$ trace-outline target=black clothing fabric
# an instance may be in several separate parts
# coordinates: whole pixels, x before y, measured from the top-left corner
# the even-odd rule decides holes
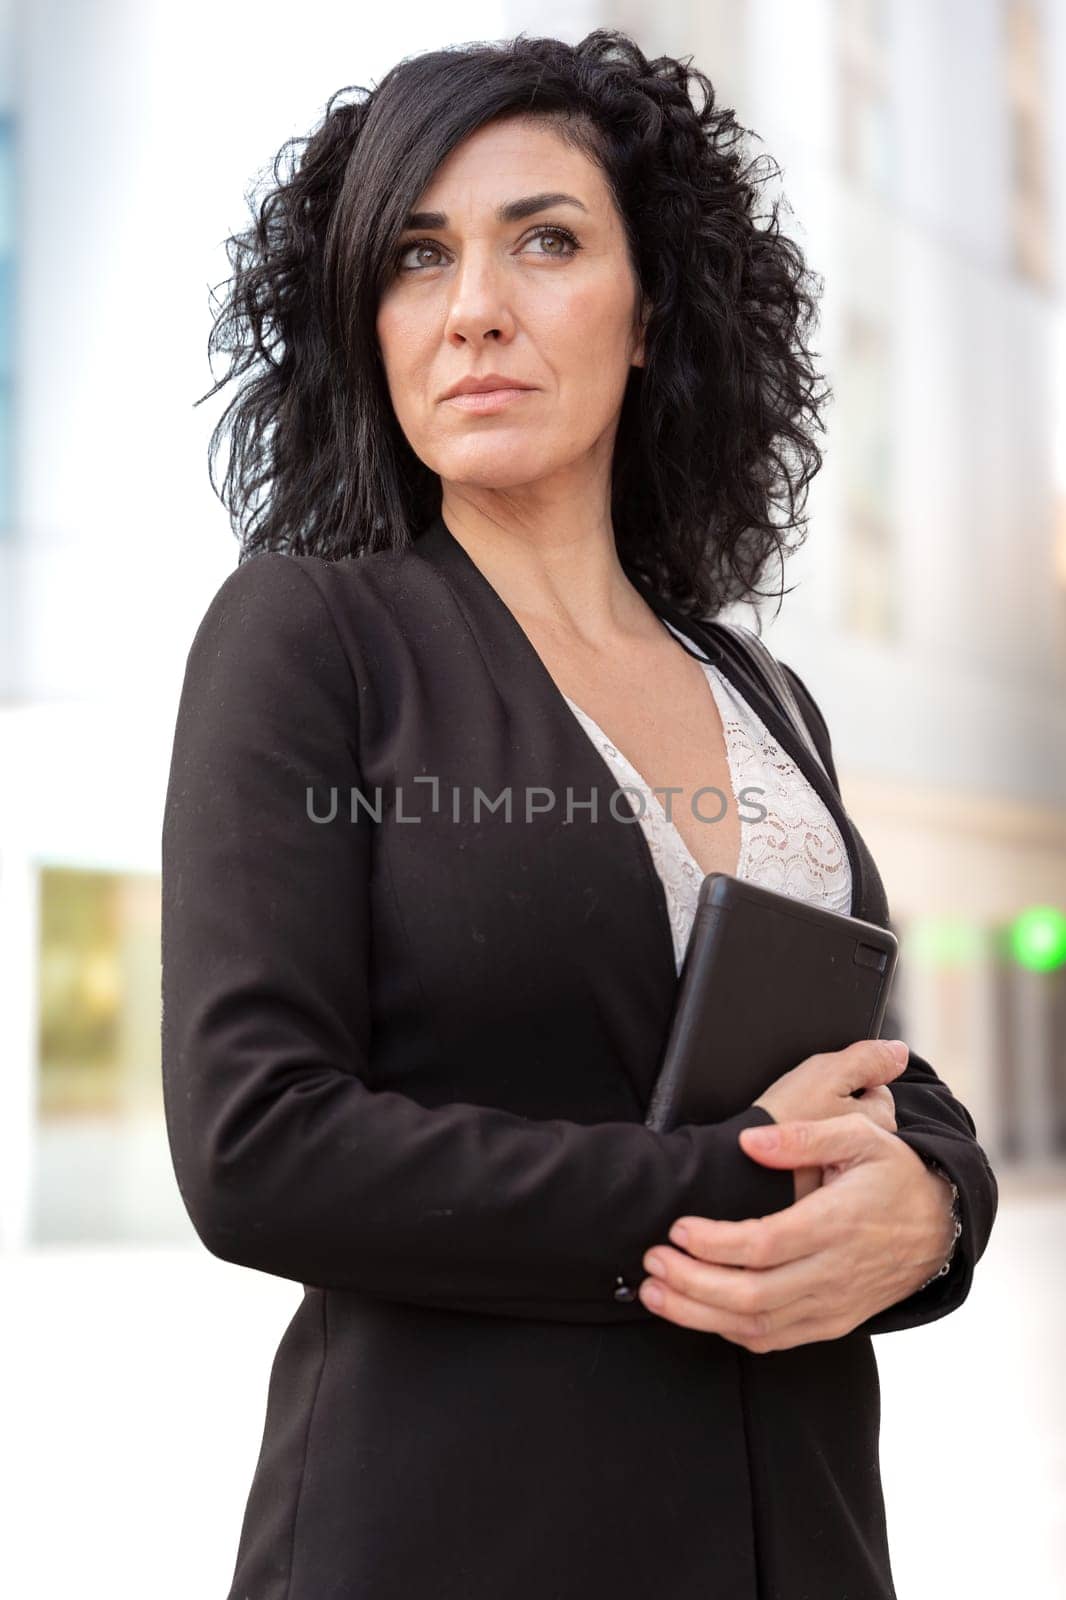
[[[840,1338],[764,1354],[662,1321],[625,1293],[644,1279],[643,1256],[683,1213],[731,1219],[768,1215],[792,1203],[793,1176],[752,1162],[736,1142],[740,1128],[773,1120],[761,1109],[661,1136],[642,1126],[677,983],[665,896],[640,825],[612,796],[617,783],[510,611],[439,515],[406,550],[334,562],[270,552],[244,561],[222,583],[193,638],[181,691],[163,825],[163,1073],[168,1136],[181,1196],[203,1245],[224,1260],[301,1283],[305,1293],[279,1344],[228,1600],[635,1600],[889,1600],[894,1595],[879,1467],[880,1392],[871,1335],[916,1327],[963,1304],[997,1212],[997,1186],[968,1111],[917,1053],[893,1087],[900,1138],[939,1161],[959,1186],[965,1228],[951,1273]],[[649,604],[723,670],[821,795],[842,831],[853,875],[853,913],[886,927],[889,909],[877,868],[833,787],[723,630],[688,618],[636,579]],[[814,700],[797,674],[790,675],[835,784],[830,737]]]

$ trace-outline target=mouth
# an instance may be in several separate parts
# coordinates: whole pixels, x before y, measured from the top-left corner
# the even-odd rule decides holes
[[[486,391],[464,393],[448,397],[444,403],[457,409],[470,413],[482,414],[499,411],[515,401],[537,391],[527,388],[500,388]]]

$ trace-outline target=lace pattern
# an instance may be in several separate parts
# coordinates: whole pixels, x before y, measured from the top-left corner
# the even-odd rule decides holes
[[[844,840],[824,802],[755,712],[711,662],[700,663],[716,701],[725,734],[731,783],[740,821],[741,840],[736,874],[778,892],[848,914],[851,906],[851,874]],[[661,802],[637,770],[592,718],[568,697],[563,698],[616,777],[640,823],[665,892],[677,968],[680,972],[704,874]],[[743,789],[750,791],[743,802],[738,796]]]

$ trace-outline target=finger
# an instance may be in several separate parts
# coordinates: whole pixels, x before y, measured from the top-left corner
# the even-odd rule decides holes
[[[909,1050],[903,1041],[879,1040],[858,1041],[840,1053],[849,1091],[868,1086],[891,1082],[905,1072],[909,1059]]]
[[[688,1216],[678,1218],[668,1233],[672,1242],[698,1259],[731,1266],[764,1269],[815,1255],[839,1232],[839,1198],[824,1184],[785,1209],[762,1218],[752,1218],[735,1221]]]
[[[681,1295],[740,1317],[769,1313],[774,1327],[781,1321],[814,1314],[828,1286],[828,1272],[832,1263],[824,1252],[766,1269],[740,1268],[698,1258],[666,1245],[657,1245],[643,1256],[644,1269],[658,1281]]]
[[[836,1339],[844,1336],[858,1326],[858,1322],[836,1315],[822,1313],[783,1325],[765,1335],[757,1336],[745,1345],[752,1354],[763,1354],[786,1350],[805,1344]]]
[[[880,1085],[865,1090],[850,1098],[852,1105],[856,1106],[878,1126],[890,1132],[896,1132],[895,1100],[888,1086]]]
[[[717,1333],[734,1342],[744,1344],[748,1341],[770,1336],[769,1312],[748,1315],[729,1312],[721,1307],[692,1299],[657,1279],[647,1278],[640,1284],[638,1291],[641,1301],[654,1314],[677,1325],[698,1331]]]
[[[649,1277],[639,1287],[640,1299],[647,1309],[663,1319],[696,1331],[716,1333],[754,1353],[763,1353],[821,1339],[838,1337],[853,1326],[807,1297],[804,1301],[782,1311],[744,1314],[732,1313],[721,1307],[687,1296]]]
[[[888,1132],[893,1133],[897,1132],[896,1103],[890,1088],[886,1086],[879,1091],[883,1106],[883,1118],[878,1118],[878,1125],[884,1128]]]
[[[870,1158],[876,1154],[877,1142],[883,1134],[861,1111],[817,1120],[793,1121],[743,1128],[738,1135],[741,1147],[752,1158],[772,1167],[787,1168],[834,1164],[839,1165]]]

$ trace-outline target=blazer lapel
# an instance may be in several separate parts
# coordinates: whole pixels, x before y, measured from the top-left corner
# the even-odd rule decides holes
[[[416,540],[414,550],[440,571],[462,605],[493,678],[500,687],[536,702],[538,717],[547,725],[557,725],[576,769],[566,778],[576,789],[585,782],[613,792],[617,785],[612,772],[573,714],[523,628],[438,513]],[[655,613],[678,628],[695,647],[693,653],[712,662],[753,708],[820,797],[838,825],[848,854],[852,883],[851,914],[861,916],[865,898],[865,871],[857,833],[830,779],[759,678],[755,677],[742,646],[711,620],[694,620],[652,589],[643,578],[627,569],[627,575]],[[655,931],[659,962],[676,983],[673,946],[665,895],[641,826],[619,824],[629,839],[620,847],[637,854],[647,897],[645,910]]]
[[[646,979],[669,1011],[678,981],[666,895],[642,828],[634,817],[624,820],[610,812],[609,801],[618,788],[616,776],[576,718],[520,623],[438,514],[412,546],[444,578],[464,614],[491,677],[502,697],[513,709],[515,725],[531,729],[530,747],[515,753],[521,761],[528,757],[534,782],[546,777],[571,787],[576,797],[598,791],[598,825],[621,857],[605,872],[603,891],[617,896],[628,882],[637,882],[639,903],[623,910],[639,949]],[[576,811],[576,826],[593,825],[585,811]]]
[[[683,632],[697,645],[697,651],[712,662],[750,705],[821,798],[837,824],[847,852],[851,874],[851,916],[862,916],[867,896],[867,877],[864,854],[856,829],[844,807],[842,799],[821,764],[813,756],[775,697],[770,695],[762,677],[755,675],[746,652],[726,629],[719,628],[712,619],[698,620],[685,615],[667,600],[655,593],[639,575],[628,571],[628,576],[654,611]]]

